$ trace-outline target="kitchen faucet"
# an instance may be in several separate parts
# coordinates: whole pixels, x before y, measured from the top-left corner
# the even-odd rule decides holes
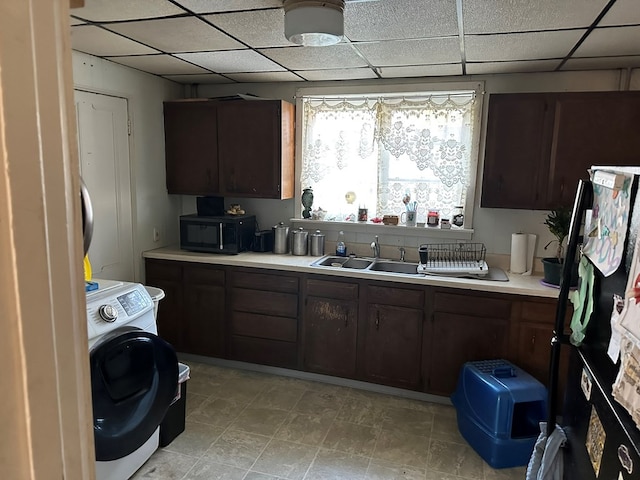
[[[374,241],[370,244],[373,254],[373,256],[376,258],[380,258],[380,247],[378,241],[378,237],[376,234]]]

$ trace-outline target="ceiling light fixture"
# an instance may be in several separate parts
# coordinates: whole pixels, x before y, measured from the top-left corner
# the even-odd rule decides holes
[[[341,41],[344,34],[343,15],[345,4],[344,0],[284,0],[285,24],[285,37],[290,41],[297,44],[307,46],[324,46],[333,45]]]

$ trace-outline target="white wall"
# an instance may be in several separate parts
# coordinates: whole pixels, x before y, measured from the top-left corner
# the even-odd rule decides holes
[[[628,83],[630,89],[640,89],[640,71],[611,70],[604,71],[514,74],[422,79],[406,79],[359,81],[301,83],[201,85],[193,96],[202,97],[210,97],[246,93],[272,98],[279,98],[295,103],[296,88],[316,86],[364,86],[407,83],[458,81],[484,81],[486,93],[532,92],[553,91],[603,91],[625,89]],[[511,234],[518,231],[538,234],[538,244],[536,256],[543,257],[549,254],[543,250],[544,245],[553,238],[548,232],[543,223],[548,212],[536,211],[480,208],[480,188],[482,181],[482,169],[484,157],[484,141],[486,126],[486,118],[488,103],[485,97],[483,113],[482,130],[480,147],[479,170],[473,218],[475,232],[472,240],[485,243],[488,253],[508,254],[510,250]],[[225,199],[227,204],[233,202],[243,204],[249,212],[256,213],[262,229],[267,228],[280,220],[286,220],[294,216],[295,203],[300,199],[277,201],[265,201],[242,199]],[[185,197],[183,207],[185,213],[195,212],[195,200],[191,197]]]
[[[181,209],[181,197],[167,194],[165,175],[163,108],[163,101],[183,97],[183,87],[179,84],[95,57],[77,52],[73,52],[73,69],[74,87],[94,92],[127,98],[132,131],[130,138],[130,154],[133,218],[133,239],[136,281],[144,281],[144,266],[141,255],[143,251],[178,243],[178,219]],[[160,229],[160,238],[158,242],[153,241],[153,227]]]

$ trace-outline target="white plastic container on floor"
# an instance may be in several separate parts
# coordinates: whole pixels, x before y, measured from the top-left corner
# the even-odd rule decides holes
[[[157,319],[158,310],[159,306],[159,302],[165,297],[165,293],[162,289],[155,287],[145,285],[145,288],[149,294],[153,302],[154,308],[154,319],[158,320]]]

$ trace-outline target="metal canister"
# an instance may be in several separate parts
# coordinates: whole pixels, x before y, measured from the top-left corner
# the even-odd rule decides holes
[[[292,251],[293,255],[307,255],[308,239],[308,232],[303,229],[303,226],[298,229],[293,231],[292,240]]]
[[[309,235],[309,254],[312,256],[320,256],[324,255],[325,243],[325,236],[320,230],[316,230],[315,232]]]
[[[273,252],[277,254],[285,254],[289,252],[289,227],[284,224],[284,222],[279,222],[279,224],[272,227],[274,234],[274,243]]]

